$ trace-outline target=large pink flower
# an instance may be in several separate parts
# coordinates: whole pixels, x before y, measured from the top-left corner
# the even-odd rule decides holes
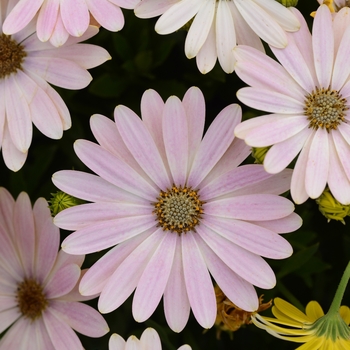
[[[350,204],[350,81],[349,49],[350,45],[350,8],[344,8],[333,16],[326,5],[321,5],[317,11],[314,21],[312,37],[305,21],[300,13],[294,9],[295,14],[299,16],[302,26],[298,33],[288,33],[289,45],[283,50],[270,47],[281,64],[249,47],[238,47],[233,51],[237,60],[236,67],[237,75],[251,86],[238,91],[237,96],[244,103],[256,109],[274,113],[254,118],[244,122],[235,129],[236,136],[245,140],[248,145],[256,147],[272,146],[265,157],[264,166],[267,172],[276,173],[284,169],[298,156],[292,177],[291,194],[296,203],[302,203],[310,197],[315,198],[320,196],[327,184],[335,198],[343,204]]]
[[[91,253],[115,246],[91,268],[81,281],[80,290],[84,296],[101,292],[98,309],[103,313],[111,312],[122,304],[136,288],[133,301],[133,315],[139,323],[149,318],[164,295],[165,315],[170,328],[180,332],[187,323],[191,307],[198,322],[205,328],[212,327],[216,317],[216,300],[210,273],[227,296],[240,308],[252,311],[258,309],[258,300],[253,284],[262,288],[272,288],[275,284],[275,274],[261,256],[279,260],[290,256],[292,249],[288,242],[278,234],[295,230],[301,225],[301,219],[293,213],[294,207],[290,201],[277,195],[289,189],[291,170],[275,176],[268,175],[260,165],[237,166],[251,153],[243,141],[234,139],[233,129],[241,121],[241,108],[237,105],[230,105],[220,112],[202,140],[205,117],[204,97],[198,88],[191,88],[186,93],[182,101],[173,95],[164,103],[156,91],[148,90],[143,96],[141,104],[142,120],[132,111],[123,105],[115,108],[115,123],[100,114],[91,117],[91,129],[100,145],[84,140],[75,141],[74,149],[79,158],[99,176],[77,171],[61,171],[54,174],[53,181],[57,187],[74,196],[93,202],[67,209],[57,215],[54,221],[59,227],[76,231],[63,242],[62,247],[69,254]]]
[[[43,43],[36,38],[34,23],[12,36],[5,35],[1,30],[2,24],[14,5],[14,1],[1,0],[0,7],[0,143],[5,163],[11,170],[16,171],[23,167],[32,138],[32,122],[45,135],[54,139],[62,138],[63,131],[71,127],[71,120],[69,112],[61,97],[48,83],[68,89],[81,89],[87,86],[92,78],[87,69],[100,65],[111,57],[105,49],[94,45],[77,43],[91,37],[99,32],[96,27],[91,27],[80,39],[70,38],[62,48],[55,48],[49,43]]]
[[[16,201],[12,197],[5,188],[0,188],[0,273],[1,277],[0,286],[0,333],[10,327],[0,341],[0,349],[26,349],[29,343],[31,349],[60,350],[83,349],[81,342],[72,329],[91,337],[101,337],[109,331],[108,326],[102,316],[91,307],[79,302],[90,298],[81,296],[78,291],[78,283],[83,273],[80,269],[85,256],[72,256],[58,250],[60,239],[59,229],[53,225],[48,205],[45,199],[41,198],[36,201],[33,210],[27,193],[21,193]]]
[[[129,9],[133,9],[140,0],[38,0],[21,0],[19,1],[12,1],[15,5],[4,22],[3,29],[4,33],[9,35],[17,33],[27,26],[32,19],[35,18],[37,35],[41,41],[45,42],[49,40],[55,46],[61,46],[66,42],[70,35],[77,37],[81,36],[85,33],[89,26],[91,14],[100,25],[111,31],[120,31],[124,25],[124,17],[120,7]]]

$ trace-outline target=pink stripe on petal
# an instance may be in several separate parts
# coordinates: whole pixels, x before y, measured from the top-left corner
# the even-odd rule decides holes
[[[164,235],[164,232],[160,227],[150,236],[141,243],[119,266],[110,278],[102,291],[99,299],[98,308],[101,313],[107,313],[112,311],[119,307],[130,295],[136,287],[143,272],[148,262],[151,258],[159,243],[162,239]]]
[[[314,55],[314,63],[319,84],[319,87],[328,88],[330,84],[332,75],[334,56],[334,36],[332,28],[332,16],[329,9],[326,5],[321,5],[318,9],[315,17],[313,25],[312,40],[312,44]]]
[[[217,310],[214,289],[207,267],[199,247],[194,238],[192,230],[181,236],[182,246],[184,277],[186,285],[187,293],[193,313],[198,323],[204,328],[211,328],[214,324]]]
[[[202,224],[226,239],[252,253],[265,257],[273,259],[283,259],[290,256],[292,253],[292,248],[288,241],[283,238],[276,233],[270,230],[252,223],[233,219],[221,218],[207,216],[204,221],[202,219]]]
[[[62,267],[53,275],[49,281],[47,281],[44,290],[46,297],[49,299],[57,298],[63,296],[68,293],[73,289],[77,282],[80,276],[81,271],[79,266],[75,264],[70,264]]]
[[[207,131],[194,158],[187,182],[190,187],[197,188],[200,184],[200,183],[207,175],[227,150],[234,138],[234,128],[241,120],[241,110],[240,106],[236,104],[232,104],[223,109],[214,120]]]
[[[165,190],[172,185],[162,159],[155,143],[147,128],[136,114],[127,107],[120,105],[115,108],[114,116],[117,127],[127,147],[142,168],[160,189]]]
[[[87,254],[111,247],[137,235],[156,225],[155,219],[153,215],[143,215],[145,216],[129,217],[94,223],[73,233],[64,240],[62,244],[62,249],[69,254]],[[57,214],[55,221],[56,225],[64,226],[64,224],[60,223],[60,219]]]
[[[165,317],[170,328],[175,332],[181,332],[184,328],[189,318],[190,312],[190,304],[188,299],[184,277],[184,274],[182,258],[181,237],[177,235],[177,240],[172,269],[164,293],[164,309]]]
[[[80,37],[87,29],[89,25],[90,19],[89,14],[88,7],[85,0],[60,0],[60,11],[63,23],[68,33],[74,36]]]
[[[77,335],[67,323],[51,308],[47,308],[43,314],[43,319],[46,329],[53,344],[55,349],[66,349],[83,350],[82,345]]]
[[[173,262],[177,239],[177,233],[168,231],[164,232],[164,236],[142,274],[139,281],[133,298],[132,311],[134,317],[137,322],[143,322],[149,318],[153,314],[161,299],[168,281]]]
[[[307,163],[305,177],[305,184],[306,190],[308,194],[311,198],[315,198],[319,197],[325,188],[328,179],[329,165],[329,135],[327,129],[319,128],[315,133],[313,138],[311,142]]]
[[[101,147],[89,141],[83,140],[77,140],[74,144],[74,150],[82,162],[97,174],[114,185],[143,198],[153,201],[157,198],[159,191],[153,184],[153,186],[141,176],[130,166]]]
[[[203,204],[204,213],[208,215],[212,215],[220,217],[232,218],[242,220],[267,220],[278,219],[291,214],[294,210],[294,206],[292,202],[285,198],[270,194],[250,194],[252,195],[247,195],[217,200]]]
[[[49,1],[44,1],[40,9],[36,27],[37,31],[37,35],[40,41],[45,42],[49,40],[52,34],[59,14],[59,10],[60,0],[51,0]]]
[[[258,309],[258,304],[259,304],[256,292],[252,284],[251,284],[239,276],[224,263],[209,247],[203,240],[196,236],[196,242],[200,247],[209,270],[215,281],[226,296],[236,305],[246,311],[254,311]]]
[[[58,300],[52,300],[50,304],[50,309],[55,311],[55,314],[72,328],[76,331],[80,333],[93,338],[100,337],[104,335],[109,331],[109,327],[103,317],[99,314],[97,310],[85,304],[78,302],[69,302]]]
[[[270,289],[274,287],[276,283],[276,279],[274,273],[269,265],[259,256],[245,249],[240,247],[214,232],[210,229],[204,226],[198,227],[197,232],[204,241],[213,251],[216,255],[220,256],[220,259],[231,269],[241,277],[250,283],[258,287],[266,289]]]
[[[184,186],[186,183],[188,164],[189,150],[189,135],[186,114],[181,101],[176,97],[172,95],[166,102],[163,112],[163,135],[167,159],[171,172],[174,184]]]

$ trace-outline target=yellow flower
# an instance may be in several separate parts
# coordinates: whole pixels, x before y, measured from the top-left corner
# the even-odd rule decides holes
[[[251,319],[256,326],[265,330],[272,335],[281,339],[304,344],[297,348],[297,350],[346,350],[350,349],[350,330],[349,326],[350,320],[350,309],[346,306],[341,306],[337,312],[329,312],[325,315],[321,307],[318,302],[314,301],[309,302],[304,313],[289,303],[279,298],[275,298],[272,313],[277,318],[264,317],[258,314],[252,315]]]

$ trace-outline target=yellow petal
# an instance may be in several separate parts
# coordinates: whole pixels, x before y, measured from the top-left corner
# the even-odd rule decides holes
[[[319,350],[322,345],[324,341],[324,338],[313,338],[313,339],[304,344],[296,349],[297,350]]]
[[[317,301],[311,301],[307,304],[306,309],[306,315],[314,322],[318,319],[325,315],[320,305]]]
[[[348,307],[344,305],[340,307],[339,311],[340,315],[345,322],[349,325],[350,323],[350,311],[349,307]]]
[[[274,301],[274,305],[286,316],[296,321],[303,323],[312,323],[313,321],[306,315],[294,306],[291,304],[279,298],[275,298]],[[274,307],[272,311],[274,315],[274,311],[275,313]]]

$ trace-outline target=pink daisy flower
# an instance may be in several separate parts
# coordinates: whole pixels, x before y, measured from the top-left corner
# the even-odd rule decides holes
[[[160,34],[168,34],[176,31],[190,22],[190,27],[185,44],[185,53],[188,59],[196,57],[197,66],[203,75],[213,69],[217,59],[225,73],[233,73],[235,60],[232,51],[237,43],[251,46],[265,52],[259,37],[268,43],[277,47],[285,47],[288,43],[285,31],[297,31],[300,25],[298,20],[289,9],[283,6],[275,0],[166,0],[162,1],[154,0],[141,0],[135,8],[135,14],[141,18],[148,18],[161,15],[154,29]]]
[[[27,193],[22,192],[15,201],[6,189],[0,187],[0,271],[1,275],[0,288],[0,333],[9,328],[1,339],[0,344],[0,349],[27,349],[29,344],[32,349],[58,350],[69,349],[84,349],[78,337],[72,329],[91,337],[101,337],[109,331],[107,324],[101,315],[93,308],[78,301],[92,299],[80,295],[78,291],[78,285],[82,275],[81,266],[85,256],[72,256],[58,250],[60,242],[60,235],[59,230],[53,223],[46,199],[40,198],[35,202],[33,210]]]
[[[132,311],[136,321],[143,322],[151,316],[164,294],[165,315],[170,328],[179,333],[186,325],[191,308],[197,321],[205,328],[213,326],[216,316],[216,299],[210,273],[225,294],[238,306],[246,310],[257,310],[259,303],[253,284],[265,289],[275,286],[275,274],[261,256],[281,260],[293,254],[290,244],[277,233],[296,231],[302,220],[295,214],[292,202],[277,195],[289,189],[291,170],[275,176],[266,173],[261,165],[237,166],[251,153],[243,141],[234,139],[234,128],[241,120],[241,108],[237,105],[230,105],[220,112],[202,140],[205,118],[205,104],[203,95],[198,88],[191,88],[186,93],[182,101],[173,95],[165,103],[154,90],[147,90],[141,100],[142,121],[132,110],[120,105],[115,108],[115,123],[100,114],[91,117],[91,129],[100,145],[84,140],[77,140],[74,146],[77,156],[99,176],[77,171],[61,171],[53,174],[53,182],[60,189],[78,198],[93,202],[64,210],[55,217],[54,221],[59,227],[76,231],[63,241],[62,248],[69,254],[91,253],[115,246],[90,268],[78,287],[83,295],[101,293],[98,306],[101,313],[108,313],[119,307],[135,289]]]
[[[115,333],[111,335],[109,342],[109,350],[162,350],[161,341],[159,336],[155,329],[151,328],[147,328],[142,334],[139,341],[135,336],[131,336],[125,341],[122,337]],[[191,347],[188,345],[184,345],[177,349],[180,350],[191,350]]]
[[[244,103],[254,108],[272,113],[243,122],[235,130],[235,135],[245,140],[248,145],[255,147],[272,146],[265,157],[264,164],[265,170],[270,173],[277,173],[285,169],[296,156],[297,158],[291,182],[291,194],[295,202],[299,204],[310,198],[319,198],[327,184],[335,198],[343,204],[350,204],[350,116],[349,112],[350,102],[350,84],[349,80],[350,68],[348,63],[350,43],[350,13],[348,8],[344,8],[333,16],[326,5],[321,5],[317,11],[313,25],[312,37],[305,21],[297,10],[293,10],[303,25],[298,33],[288,34],[289,45],[283,50],[270,47],[281,64],[249,47],[237,47],[234,51],[236,59],[236,73],[243,81],[252,86],[238,90],[237,97]]]
[[[44,42],[49,41],[55,46],[61,46],[66,42],[70,35],[76,37],[80,37],[87,31],[90,21],[90,14],[103,27],[111,31],[118,31],[122,29],[124,25],[124,17],[121,8],[133,9],[140,0],[36,0],[10,1],[14,5],[3,24],[3,32],[8,35],[14,34],[20,31],[28,25],[34,17],[36,21],[36,30],[38,38]]]
[[[55,139],[61,138],[64,130],[69,129],[71,125],[71,120],[69,112],[61,97],[48,83],[68,89],[81,89],[87,86],[92,78],[87,69],[97,66],[111,58],[105,49],[94,45],[77,43],[91,37],[99,32],[96,27],[91,27],[80,39],[70,38],[62,48],[54,48],[50,43],[43,43],[34,35],[35,27],[31,25],[11,36],[6,35],[0,30],[0,145],[5,163],[10,170],[17,171],[22,167],[25,162],[32,138],[32,123],[46,136]],[[0,7],[0,29],[6,17],[14,5],[14,1],[1,0]]]

